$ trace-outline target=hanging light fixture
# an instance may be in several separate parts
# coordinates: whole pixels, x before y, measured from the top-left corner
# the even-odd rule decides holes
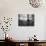
[[[35,8],[36,8],[40,7],[43,3],[43,0],[29,0],[30,5]]]

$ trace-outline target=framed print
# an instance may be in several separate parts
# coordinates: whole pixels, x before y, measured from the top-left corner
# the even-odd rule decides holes
[[[27,14],[26,16],[22,14],[18,14],[18,26],[34,26],[34,14]]]

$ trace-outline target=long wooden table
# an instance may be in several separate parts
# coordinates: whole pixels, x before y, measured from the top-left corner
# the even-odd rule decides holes
[[[36,46],[40,45],[46,46],[46,41],[46,40],[43,40],[35,41],[23,40],[8,40],[9,45],[10,44],[13,44],[17,46],[22,46],[20,45],[27,46]],[[45,45],[44,45],[44,44],[45,44]]]

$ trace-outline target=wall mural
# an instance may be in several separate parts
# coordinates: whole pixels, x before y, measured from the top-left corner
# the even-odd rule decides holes
[[[43,4],[43,0],[29,0],[29,4],[34,8],[38,8],[39,7]]]
[[[5,32],[6,30],[7,32],[10,27],[8,26],[11,26],[12,18],[10,18],[4,17],[3,22],[2,28],[1,29]]]
[[[18,26],[34,26],[34,14],[27,14],[26,16],[23,14],[18,14]]]
[[[4,33],[5,35],[5,39],[6,37],[6,36],[7,31],[10,31],[10,27],[12,23],[12,18],[8,17],[3,17],[3,20],[0,20],[4,22],[0,22],[1,29]]]

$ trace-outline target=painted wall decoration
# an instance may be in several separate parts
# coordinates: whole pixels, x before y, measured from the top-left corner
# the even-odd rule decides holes
[[[29,0],[30,5],[35,8],[36,8],[40,7],[43,3],[43,0]]]
[[[5,32],[9,31],[10,29],[10,27],[12,22],[12,18],[6,17],[3,18],[3,23],[1,29]]]
[[[18,14],[18,26],[34,26],[34,14],[27,14],[26,16],[23,14]]]
[[[7,31],[10,31],[10,28],[12,24],[12,18],[10,17],[2,17],[2,19],[0,19],[0,28],[4,33],[3,37],[6,39],[7,35]]]

